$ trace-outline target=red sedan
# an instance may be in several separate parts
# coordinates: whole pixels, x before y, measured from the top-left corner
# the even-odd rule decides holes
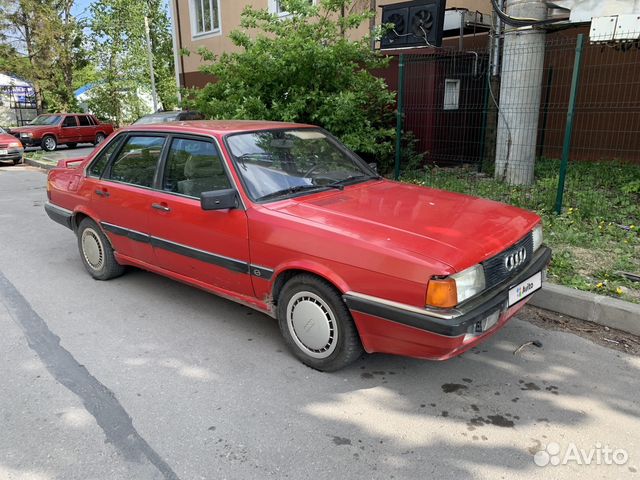
[[[117,132],[87,158],[63,161],[49,173],[47,215],[76,232],[81,259],[90,275],[101,281],[120,276],[129,265],[155,272],[247,305],[276,318],[288,347],[302,362],[318,370],[331,371],[345,366],[365,352],[382,352],[440,361],[460,354],[502,328],[540,286],[552,252],[543,244],[540,218],[532,213],[496,202],[385,180],[324,130],[308,125],[242,121],[201,121],[127,127]]]

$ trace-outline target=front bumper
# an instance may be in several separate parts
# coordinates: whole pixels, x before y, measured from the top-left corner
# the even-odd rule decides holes
[[[365,348],[369,352],[374,351],[412,356],[423,358],[444,359],[461,353],[496,331],[508,321],[531,297],[527,297],[515,305],[508,307],[508,290],[546,268],[551,258],[551,250],[543,245],[535,254],[529,265],[514,277],[454,309],[439,310],[414,307],[371,297],[349,291],[343,298],[352,313]],[[497,325],[485,331],[481,328],[483,320],[496,313],[498,317]]]
[[[21,160],[23,156],[23,150],[11,150],[6,154],[0,155],[0,162],[6,161],[10,161]]]

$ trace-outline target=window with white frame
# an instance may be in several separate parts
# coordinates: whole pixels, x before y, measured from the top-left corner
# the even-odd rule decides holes
[[[460,79],[445,79],[444,90],[444,110],[455,110],[459,109],[460,89]]]
[[[283,6],[281,0],[269,0],[269,8],[271,13],[274,13],[279,15],[280,16],[286,16],[290,13],[286,11]],[[313,5],[314,3],[315,5],[315,0],[309,0],[309,4]]]
[[[219,0],[191,0],[190,5],[193,30],[192,36],[196,37],[197,36],[213,33],[217,33],[220,29],[220,13]]]

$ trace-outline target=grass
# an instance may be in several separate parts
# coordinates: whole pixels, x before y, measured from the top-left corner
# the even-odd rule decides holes
[[[559,160],[539,159],[536,165],[536,184],[529,187],[511,186],[496,180],[490,175],[478,173],[475,167],[442,168],[430,166],[420,171],[405,174],[401,180],[413,183],[492,199],[537,212],[543,219],[546,244],[555,251],[549,270],[549,281],[583,290],[590,291],[640,303],[640,283],[629,280],[619,272],[640,273],[640,165],[624,164],[616,162],[599,163],[577,162],[569,165],[562,215],[556,215],[554,209],[558,180]]]

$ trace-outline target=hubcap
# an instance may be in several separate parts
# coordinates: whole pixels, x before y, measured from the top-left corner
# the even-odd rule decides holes
[[[45,141],[45,145],[47,149],[52,150],[55,148],[55,141],[50,137],[48,137]]]
[[[92,228],[88,228],[83,231],[81,242],[83,255],[88,265],[94,270],[99,271],[102,267],[104,263],[104,251],[101,240],[96,232]]]
[[[99,144],[103,141],[105,137],[103,135],[99,134],[96,138],[96,143]]]
[[[334,314],[326,302],[319,296],[311,292],[305,291],[296,294],[291,298],[287,306],[287,324],[291,335],[296,345],[308,355],[315,358],[325,358],[331,355],[337,346],[338,331]]]

